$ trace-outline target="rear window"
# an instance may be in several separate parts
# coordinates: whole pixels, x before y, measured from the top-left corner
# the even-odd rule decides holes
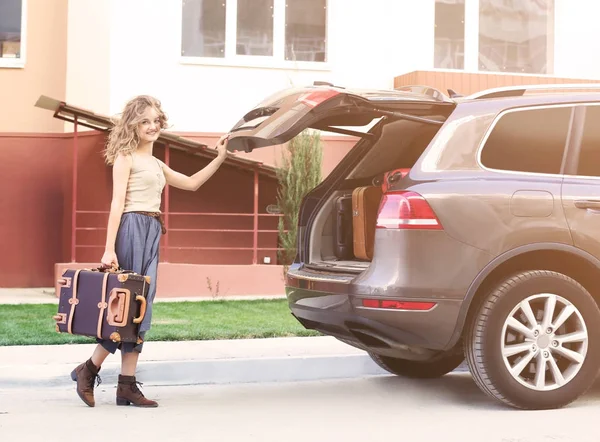
[[[370,177],[399,168],[412,168],[429,144],[441,126],[420,123],[404,120],[399,120],[386,124],[383,128],[382,135],[365,156],[358,166],[348,178],[355,179]]]
[[[572,110],[571,106],[516,111],[507,113],[500,118],[494,127],[482,150],[481,159],[483,166],[492,169],[533,173],[560,174]]]

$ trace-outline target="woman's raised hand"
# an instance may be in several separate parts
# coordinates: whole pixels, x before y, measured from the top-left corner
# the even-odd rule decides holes
[[[227,147],[229,136],[229,134],[225,134],[227,135],[222,136],[217,143],[216,149],[218,153],[218,155],[222,157],[227,155]]]

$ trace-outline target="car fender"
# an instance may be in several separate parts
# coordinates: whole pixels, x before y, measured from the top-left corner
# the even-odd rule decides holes
[[[545,242],[520,246],[505,252],[492,260],[482,269],[470,285],[463,302],[460,310],[455,329],[446,347],[446,350],[454,347],[457,343],[462,334],[469,309],[474,298],[481,285],[490,274],[499,266],[505,262],[520,255],[531,252],[546,250],[567,252],[580,257],[592,264],[600,270],[600,260],[589,253],[572,245],[557,243]]]

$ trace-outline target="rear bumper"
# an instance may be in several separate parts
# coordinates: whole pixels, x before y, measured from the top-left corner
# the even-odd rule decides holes
[[[454,240],[443,232],[377,230],[374,259],[366,270],[358,275],[334,274],[330,271],[318,272],[302,268],[302,264],[294,264],[288,271],[286,287],[290,308],[295,317],[306,327],[351,342],[358,347],[400,357],[399,352],[431,351],[450,350],[453,336],[469,285],[489,260],[489,255],[485,252]],[[363,299],[434,302],[435,307],[427,311],[380,309],[363,307]]]
[[[286,290],[290,309],[295,318],[305,327],[346,341],[359,348],[384,355],[397,356],[402,355],[408,359],[429,359],[436,351],[444,350],[454,331],[461,302],[456,300],[430,300],[437,305],[428,311],[387,310],[361,307],[363,297],[342,292],[349,288],[342,284],[338,284],[339,293],[318,290],[320,283],[311,282],[311,290],[288,284],[295,278],[288,275],[288,283]],[[334,283],[327,283],[329,291]]]

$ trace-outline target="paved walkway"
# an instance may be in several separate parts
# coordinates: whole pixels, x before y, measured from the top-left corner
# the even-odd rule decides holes
[[[28,304],[51,303],[58,303],[53,286],[48,288],[0,288],[0,304]]]
[[[170,342],[148,342],[141,355],[138,371],[141,381],[152,385],[224,384],[256,382],[281,382],[349,378],[389,374],[376,365],[365,352],[345,344],[332,337],[296,337],[286,338]],[[79,344],[75,345],[33,346],[12,346],[0,347],[0,394],[3,389],[23,388],[74,387],[69,375],[73,368],[91,355],[96,344]],[[52,289],[0,289],[0,303],[57,303]],[[120,369],[120,354],[108,358],[102,369],[102,377],[108,384],[115,385]],[[175,302],[181,299],[165,299],[165,301]],[[466,371],[464,364],[457,371]]]
[[[331,337],[303,337],[299,338],[279,338],[239,340],[171,342],[147,342],[141,355],[137,372],[140,381],[152,385],[229,384],[233,383],[274,382],[356,377],[386,374],[364,352],[342,343]],[[36,346],[18,346],[0,347],[0,394],[3,389],[27,388],[73,387],[69,374],[74,367],[89,358],[96,344]],[[114,385],[120,372],[120,354],[108,357],[101,370],[101,378],[109,385]]]

